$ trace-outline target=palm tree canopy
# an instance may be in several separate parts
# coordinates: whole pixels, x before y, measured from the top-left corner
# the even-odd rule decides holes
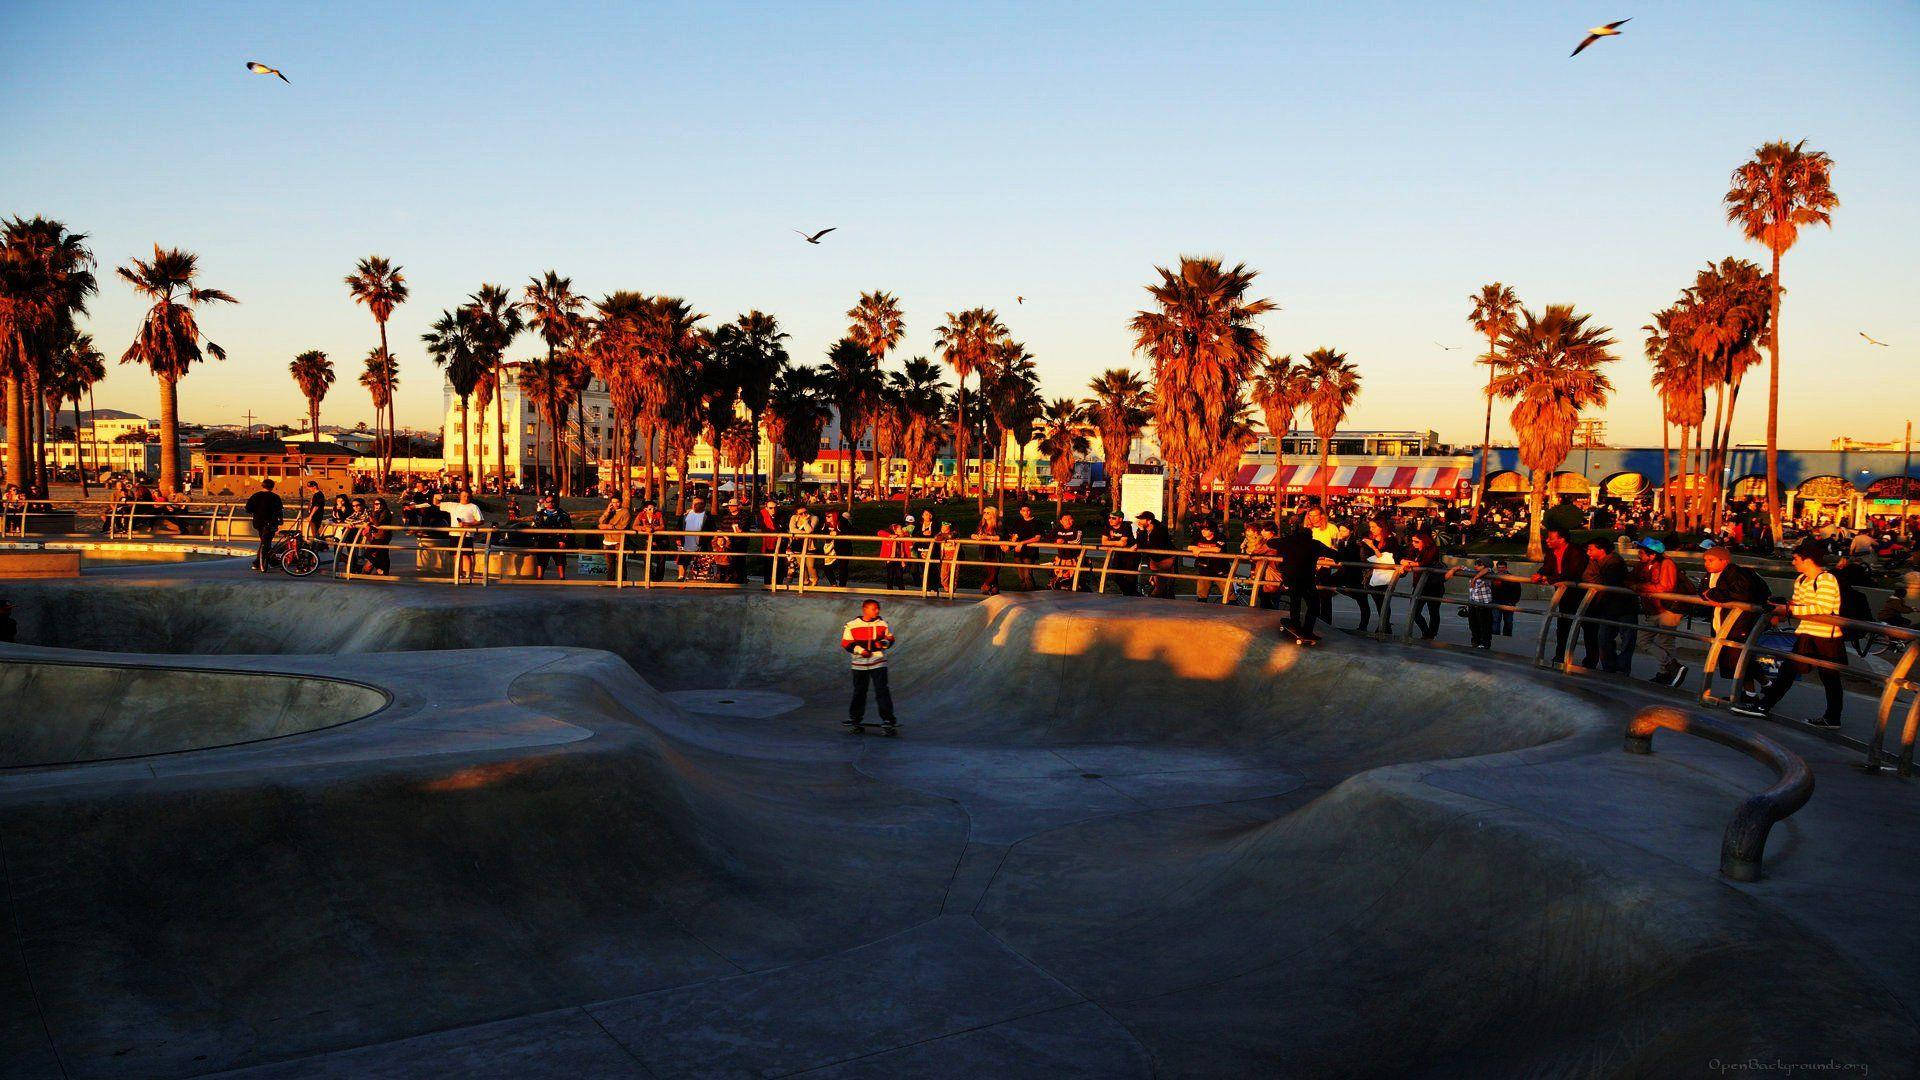
[[[60,222],[37,216],[32,218],[13,217],[0,226],[0,374],[9,377],[30,376],[34,369],[46,363],[64,329],[86,312],[87,298],[97,291],[94,258],[85,245],[86,236],[68,232]]]
[[[1181,257],[1177,269],[1155,268],[1160,280],[1147,286],[1155,307],[1137,312],[1129,323],[1135,337],[1135,350],[1150,358],[1155,386],[1155,424],[1166,460],[1179,471],[1182,486],[1189,490],[1203,476],[1212,444],[1255,365],[1266,353],[1266,339],[1253,320],[1278,308],[1273,300],[1249,296],[1256,273],[1241,263],[1227,269],[1218,258]]]
[[[1039,451],[1048,458],[1051,473],[1056,483],[1063,484],[1071,477],[1075,455],[1086,453],[1091,446],[1084,430],[1086,417],[1081,405],[1072,399],[1056,398],[1044,405],[1039,417],[1044,434]]]
[[[996,352],[1011,335],[991,308],[975,308],[956,313],[946,313],[946,323],[935,330],[935,349],[963,382],[976,371],[991,365]]]
[[[862,293],[856,305],[846,313],[850,322],[848,337],[869,351],[876,362],[881,362],[904,336],[905,326],[903,314],[897,298],[891,293],[877,290]]]
[[[199,286],[197,256],[182,249],[162,249],[155,244],[152,260],[131,259],[128,265],[116,268],[116,273],[141,296],[152,301],[135,339],[120,359],[122,363],[141,362],[161,378],[178,379],[185,376],[193,364],[205,355],[224,360],[226,353],[217,343],[203,340],[194,309],[209,303],[238,303],[234,297],[222,291]]]
[[[526,317],[526,324],[544,340],[552,352],[561,349],[577,331],[577,324],[583,315],[585,300],[573,290],[572,279],[549,269],[541,277],[531,278],[523,290],[519,307]]]
[[[1323,442],[1333,435],[1360,392],[1361,375],[1346,354],[1323,346],[1304,357],[1304,376],[1306,388],[1306,403],[1311,413],[1315,433]]]
[[[1519,302],[1515,289],[1498,282],[1494,282],[1482,287],[1478,293],[1469,296],[1471,307],[1468,322],[1480,336],[1498,340],[1512,325],[1519,307]]]
[[[765,411],[775,377],[788,364],[789,358],[783,343],[790,336],[782,331],[774,315],[752,310],[717,328],[712,335],[712,347],[723,359],[734,380],[741,402],[751,414],[758,415]]]
[[[1276,439],[1284,438],[1294,415],[1305,401],[1308,387],[1305,370],[1288,355],[1263,360],[1252,381],[1250,388],[1251,403],[1260,409],[1268,433]]]
[[[1539,315],[1523,307],[1513,327],[1502,337],[1491,392],[1496,398],[1515,400],[1511,421],[1519,438],[1521,460],[1537,474],[1551,474],[1566,458],[1579,412],[1604,406],[1613,387],[1602,368],[1617,358],[1610,351],[1615,343],[1609,328],[1589,325],[1590,316],[1576,313],[1571,305],[1548,305]]]
[[[295,356],[289,365],[289,371],[304,397],[315,407],[323,399],[335,380],[335,373],[331,361],[322,350],[306,350]]]
[[[389,408],[399,382],[397,362],[380,348],[370,350],[364,362],[359,384],[368,391],[373,403],[377,409]]]
[[[384,256],[372,255],[359,260],[354,272],[346,276],[344,281],[354,301],[367,307],[377,323],[383,324],[389,320],[394,308],[408,300],[409,290],[401,267],[393,265]]]
[[[480,339],[484,332],[479,325],[479,316],[470,307],[463,307],[443,313],[422,337],[431,358],[444,369],[449,384],[457,396],[464,399],[472,396],[477,386],[489,371],[489,364]]]
[[[62,400],[74,400],[86,393],[88,389],[105,377],[105,358],[95,345],[91,334],[78,331],[68,322],[56,334],[52,344],[49,368],[44,380],[48,390]]]
[[[1739,226],[1748,240],[1758,242],[1778,256],[1794,246],[1800,228],[1819,225],[1831,226],[1831,213],[1840,203],[1831,186],[1832,160],[1825,152],[1806,150],[1804,140],[1793,144],[1783,140],[1765,144],[1756,150],[1753,158],[1735,169],[1724,201],[1728,223]]]

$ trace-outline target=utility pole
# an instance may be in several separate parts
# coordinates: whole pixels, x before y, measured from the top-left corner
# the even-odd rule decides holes
[[[253,431],[255,416],[249,409],[243,416],[245,423],[245,436],[250,437]]]
[[[1910,527],[1909,509],[1911,489],[1915,482],[1912,476],[1912,421],[1908,420],[1905,427],[1904,452],[1901,492],[1901,535],[1904,540],[1910,535]]]

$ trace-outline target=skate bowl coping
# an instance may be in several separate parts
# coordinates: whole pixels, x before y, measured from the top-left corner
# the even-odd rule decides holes
[[[1814,787],[1814,777],[1803,759],[1766,736],[1716,718],[1690,714],[1668,706],[1651,706],[1637,713],[1627,728],[1624,747],[1628,753],[1651,754],[1653,733],[1662,728],[1689,734],[1738,750],[1773,769],[1778,779],[1773,786],[1742,801],[1728,825],[1723,838],[1720,866],[1722,874],[1739,882],[1759,881],[1766,841],[1773,825],[1798,811],[1810,800]]]
[[[314,731],[370,716],[388,705],[386,692],[357,683],[322,678],[183,667],[105,664],[10,658],[0,660],[0,698],[9,704],[0,720],[0,768],[59,765],[215,748]]]

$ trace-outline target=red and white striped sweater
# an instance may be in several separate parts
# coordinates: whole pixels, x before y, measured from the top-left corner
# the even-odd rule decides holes
[[[894,639],[885,618],[877,618],[870,622],[856,616],[843,626],[841,645],[852,656],[851,667],[856,670],[868,670],[886,667],[886,650],[893,645]]]

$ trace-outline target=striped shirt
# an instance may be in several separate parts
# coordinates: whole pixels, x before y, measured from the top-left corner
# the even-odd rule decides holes
[[[854,670],[869,670],[886,667],[886,650],[892,646],[894,639],[884,618],[880,618],[870,621],[857,617],[848,621],[843,628],[841,646],[852,656],[851,665]]]
[[[1796,617],[1815,615],[1839,615],[1841,607],[1840,585],[1834,575],[1821,569],[1812,579],[1802,574],[1795,579],[1789,610]],[[1798,635],[1813,638],[1831,638],[1840,636],[1843,630],[1835,624],[1802,619],[1795,628]]]

